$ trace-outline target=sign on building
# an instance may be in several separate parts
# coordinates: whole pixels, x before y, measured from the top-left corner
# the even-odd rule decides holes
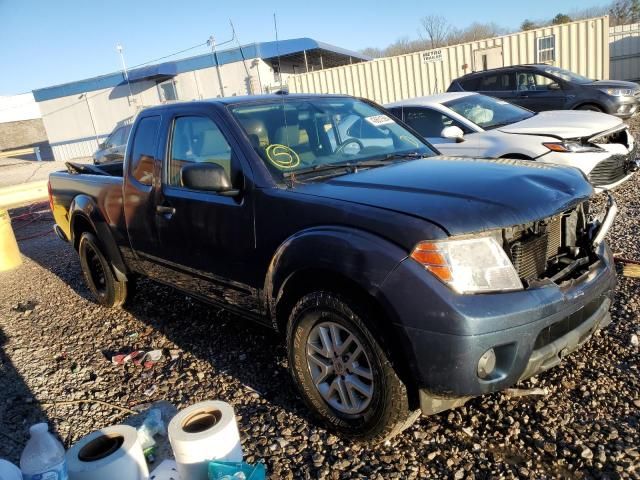
[[[442,50],[438,49],[439,50],[434,50],[428,51],[423,53],[423,63],[428,63],[441,62],[442,60]]]

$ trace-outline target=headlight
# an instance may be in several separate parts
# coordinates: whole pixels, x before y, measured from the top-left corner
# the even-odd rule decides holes
[[[632,96],[636,93],[634,89],[622,88],[605,88],[603,89],[598,89],[602,92],[608,95],[617,97]]]
[[[521,290],[523,286],[513,265],[503,249],[492,236],[470,239],[452,239],[441,241],[429,241],[421,242],[412,250],[411,257],[442,281],[458,293],[474,293],[517,290]]]
[[[564,142],[556,142],[542,143],[545,147],[552,151],[564,153],[570,152],[575,153],[597,152],[601,152],[603,150],[595,145],[588,144],[584,144],[576,141],[566,141]]]

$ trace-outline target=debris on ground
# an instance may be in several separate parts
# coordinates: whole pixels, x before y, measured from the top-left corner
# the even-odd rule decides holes
[[[533,388],[529,389],[517,388],[508,388],[503,391],[504,395],[511,398],[515,398],[527,396],[547,396],[551,392],[546,388]]]
[[[163,354],[162,350],[153,350],[149,351],[137,350],[127,354],[119,354],[112,356],[111,361],[113,364],[122,365],[129,363],[139,366],[144,366],[145,370],[152,367],[163,358]]]

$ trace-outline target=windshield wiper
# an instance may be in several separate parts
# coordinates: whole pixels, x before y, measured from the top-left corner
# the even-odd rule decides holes
[[[292,171],[284,172],[283,175],[286,178],[293,176],[303,175],[311,173],[316,173],[334,170],[344,169],[348,171],[348,173],[355,173],[361,168],[369,168],[386,165],[391,158],[385,158],[383,159],[377,159],[357,161],[339,162],[316,165]]]
[[[397,159],[414,159],[423,158],[427,155],[417,152],[408,152],[406,153],[391,153],[384,156],[381,160],[385,161]]]

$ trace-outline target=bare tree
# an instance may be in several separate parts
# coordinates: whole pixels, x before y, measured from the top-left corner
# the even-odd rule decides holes
[[[433,49],[447,45],[447,41],[451,28],[448,22],[443,16],[437,15],[429,15],[421,18],[421,27],[422,25],[421,36],[425,34],[429,43],[428,47]]]
[[[490,23],[483,23],[475,22],[465,28],[460,30],[452,30],[448,38],[448,45],[465,43],[494,37],[506,34],[508,31],[504,28],[492,22]]]
[[[611,5],[609,12],[611,19],[611,23],[614,25],[619,25],[640,22],[640,0],[616,0]]]
[[[374,58],[379,58],[384,56],[385,55],[384,50],[376,47],[368,47],[361,50],[360,53],[367,56]]]

